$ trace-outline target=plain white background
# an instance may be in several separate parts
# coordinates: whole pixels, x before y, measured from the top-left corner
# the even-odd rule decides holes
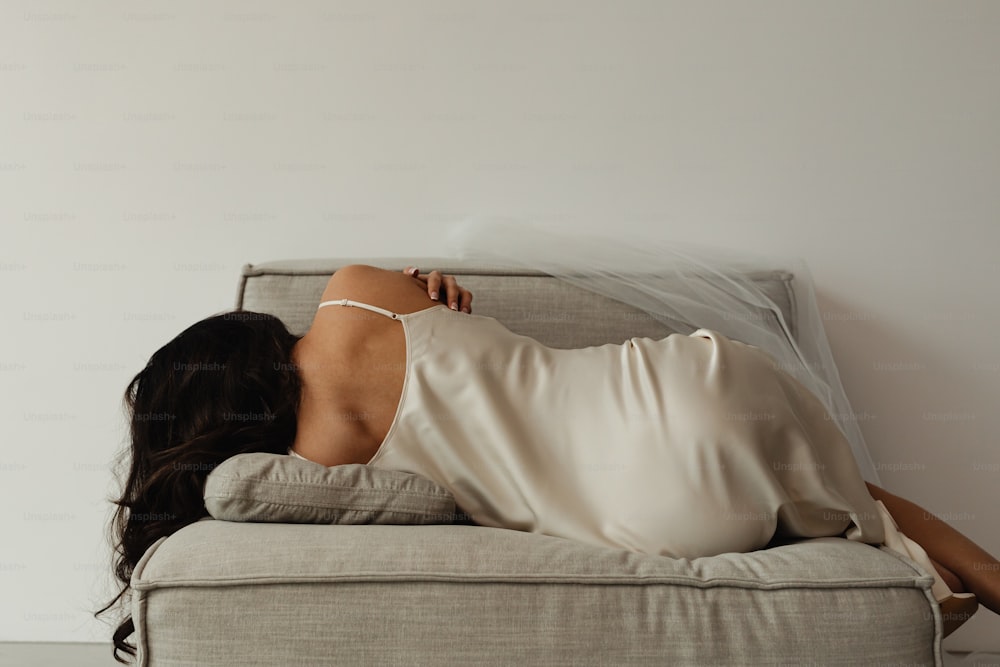
[[[998,219],[1000,212],[1000,5],[990,1],[526,2],[325,2],[1,2],[0,12],[0,300],[4,308],[0,362],[3,431],[0,641],[108,641],[111,629],[88,615],[113,593],[104,534],[116,486],[109,463],[126,441],[121,393],[152,352],[194,321],[233,306],[240,266],[246,262],[326,256],[440,256],[442,236],[451,223],[471,214],[510,215],[555,229],[654,234],[670,239],[803,257],[811,266],[833,351],[885,486],[935,512],[993,553],[1000,553],[1000,450],[996,397],[1000,395]],[[1000,650],[1000,618],[982,610],[945,647]]]

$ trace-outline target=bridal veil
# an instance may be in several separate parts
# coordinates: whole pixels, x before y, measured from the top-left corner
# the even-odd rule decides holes
[[[803,260],[718,249],[631,234],[617,237],[575,234],[547,230],[516,219],[478,215],[459,221],[448,233],[447,242],[456,258],[542,271],[568,283],[633,306],[677,332],[687,335],[699,328],[712,329],[732,339],[761,348],[774,359],[778,367],[794,377],[821,400],[849,442],[863,479],[879,485],[878,474],[839,378],[816,301],[811,274]],[[787,323],[781,310],[753,279],[753,275],[780,269],[791,272],[796,323]]]

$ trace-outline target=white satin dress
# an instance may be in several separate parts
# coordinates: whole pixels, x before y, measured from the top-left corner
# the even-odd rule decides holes
[[[343,299],[319,304],[363,308],[400,321],[406,337],[406,369],[401,400],[386,438],[368,465],[423,475],[450,490],[459,508],[480,525],[540,533],[598,545],[682,559],[761,549],[776,535],[805,538],[842,535],[852,540],[888,546],[922,565],[936,580],[934,594],[939,600],[951,594],[920,547],[900,533],[886,508],[868,494],[849,444],[820,401],[761,350],[708,329],[656,339],[635,337],[624,343],[560,350],[513,332],[491,317],[459,312],[442,305],[403,315],[367,304]]]

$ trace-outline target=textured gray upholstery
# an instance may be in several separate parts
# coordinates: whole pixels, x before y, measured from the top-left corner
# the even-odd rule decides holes
[[[223,461],[207,477],[204,494],[205,507],[213,518],[230,521],[285,523],[339,524],[421,524],[454,523],[459,517],[451,492],[428,478],[415,474],[357,464],[326,466],[292,456],[259,452],[238,454]]]
[[[543,273],[486,266],[442,258],[390,259],[364,258],[350,263],[365,263],[400,271],[410,264],[419,265],[422,271],[433,268],[456,276],[460,284],[474,292],[474,313],[495,317],[514,332],[532,337],[552,347],[565,348],[623,342],[631,336],[660,338],[674,332],[645,313],[619,302],[565,283]],[[236,302],[237,308],[271,313],[281,318],[294,334],[301,335],[308,330],[323,291],[332,273],[345,264],[345,260],[292,260],[245,266],[242,287]],[[797,335],[797,313],[790,273],[777,269],[753,274],[758,285],[781,309],[793,335]]]
[[[833,537],[774,545],[760,551],[688,560],[638,554],[548,536],[469,525],[321,525],[235,522],[204,519],[160,540],[146,554],[133,574],[133,610],[142,665],[444,665],[887,664],[941,664],[941,617],[930,591],[931,579],[910,562],[889,551]],[[475,293],[474,312],[495,317],[514,330],[560,348],[620,341],[639,334],[657,337],[668,334],[660,324],[608,299],[556,284],[553,279],[495,267],[478,269],[448,260],[355,258],[336,260],[303,260],[246,266],[237,304],[245,309],[273,312],[300,333],[307,329],[329,275],[341,264],[367,263],[397,270],[408,264],[454,273]],[[796,317],[788,272],[777,270],[759,276],[791,322]]]
[[[134,585],[144,601],[137,618],[154,664],[268,665],[468,665],[783,664],[932,664],[936,631],[925,579],[889,552],[837,538],[811,540],[747,554],[731,554],[686,561],[583,545],[560,538],[475,526],[320,526],[293,524],[258,524],[205,520],[187,527],[155,546],[141,565]]]

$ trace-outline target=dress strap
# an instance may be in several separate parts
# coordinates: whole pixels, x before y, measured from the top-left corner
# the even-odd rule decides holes
[[[392,319],[399,319],[399,315],[391,311],[367,304],[360,302],[347,299],[334,300],[321,302],[316,310],[325,306],[334,305],[348,306],[357,307],[381,314]]]

